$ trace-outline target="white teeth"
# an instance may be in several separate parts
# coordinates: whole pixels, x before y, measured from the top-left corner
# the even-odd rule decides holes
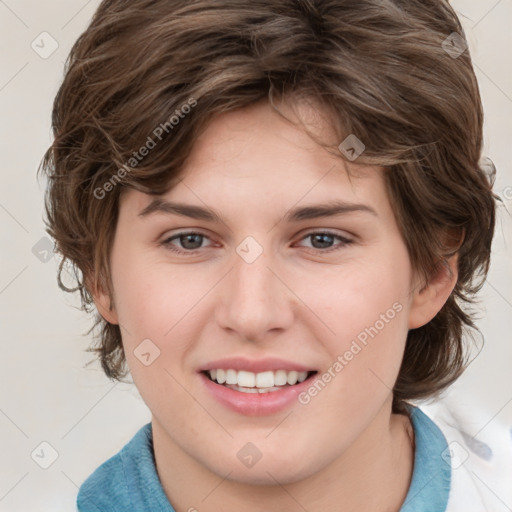
[[[253,388],[255,386],[256,376],[254,373],[245,371],[239,371],[237,377],[237,381],[232,384],[238,384],[238,386],[247,387]]]
[[[267,372],[263,372],[256,374],[255,380],[255,384],[257,388],[266,388],[273,387],[274,385],[274,373],[271,371],[265,371]]]
[[[225,371],[221,369],[217,369],[216,372],[216,379],[219,384],[222,384],[226,382],[226,373]]]
[[[308,372],[302,372],[281,370],[256,373],[243,370],[237,371],[233,369],[213,369],[208,372],[211,379],[220,384],[225,384],[229,386],[237,386],[244,389],[247,392],[265,392],[269,390],[277,390],[279,386],[294,385],[298,382],[300,383],[307,379]]]
[[[232,369],[228,369],[226,372],[226,384],[230,385],[237,384],[237,373],[236,371]]]
[[[283,370],[279,370],[275,372],[274,373],[274,384],[282,386],[287,384],[287,372]]]
[[[290,371],[292,372],[289,372],[287,378],[287,382],[289,385],[293,385],[296,384],[298,377],[298,372],[294,371]]]

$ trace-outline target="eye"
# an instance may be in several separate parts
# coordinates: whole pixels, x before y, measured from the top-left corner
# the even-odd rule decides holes
[[[353,241],[345,237],[333,232],[327,231],[314,231],[316,232],[311,232],[305,235],[301,240],[311,239],[314,251],[316,252],[323,253],[330,252],[342,249],[344,247],[353,243]],[[332,248],[335,238],[342,242]]]
[[[180,232],[166,239],[162,243],[162,245],[174,252],[181,254],[189,254],[201,248],[202,242],[203,240],[208,238],[204,234],[196,232]],[[177,240],[183,248],[183,249],[178,248],[173,242]]]
[[[180,232],[164,240],[161,244],[173,252],[180,254],[190,254],[202,248],[204,239],[210,240],[207,236],[198,232]],[[336,233],[328,231],[314,231],[305,235],[301,240],[311,239],[313,250],[319,253],[325,253],[335,251],[353,243],[353,241]],[[341,242],[333,247],[331,246],[337,238]],[[178,242],[181,248],[176,245]]]

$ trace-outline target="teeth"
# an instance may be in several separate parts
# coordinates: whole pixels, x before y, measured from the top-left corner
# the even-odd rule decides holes
[[[267,371],[256,373],[242,370],[238,371],[231,369],[226,370],[220,369],[209,370],[210,379],[220,384],[225,384],[231,386],[238,386],[242,388],[255,389],[247,392],[258,392],[258,388],[267,390],[278,387],[276,386],[294,385],[298,382],[300,383],[307,379],[308,372],[302,372],[281,370],[275,371]]]
[[[290,385],[295,385],[298,379],[298,372],[294,371],[292,371],[288,373],[287,379],[287,383]]]
[[[226,379],[225,383],[229,385],[235,385],[238,383],[237,380],[237,373],[235,370],[231,369],[230,369],[226,371]]]
[[[238,386],[254,388],[255,386],[256,376],[254,373],[245,371],[239,371],[237,375],[236,375],[236,371],[232,370],[236,376],[235,379],[237,380],[232,384],[237,384]]]
[[[255,379],[255,384],[257,388],[270,388],[274,386],[274,373],[271,371],[265,371],[267,372],[263,372],[256,374]]]
[[[274,384],[282,386],[287,384],[287,372],[283,370],[279,370],[275,372],[274,373]]]
[[[308,374],[308,372],[299,372],[298,375],[297,379],[299,383],[303,382],[307,378]]]

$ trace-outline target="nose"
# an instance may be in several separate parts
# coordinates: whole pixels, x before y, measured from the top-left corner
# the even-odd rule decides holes
[[[242,340],[256,342],[261,342],[287,329],[293,324],[294,313],[297,309],[297,299],[286,284],[286,276],[281,276],[277,259],[264,250],[255,260],[251,262],[235,252],[233,258],[233,265],[231,270],[224,278],[220,284],[217,297],[216,316],[217,324],[223,329],[235,334]]]

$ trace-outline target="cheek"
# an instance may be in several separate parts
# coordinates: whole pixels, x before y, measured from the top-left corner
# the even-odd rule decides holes
[[[409,301],[409,285],[410,275],[408,271],[408,261],[398,257],[394,262],[390,257],[386,262],[382,256],[373,261],[366,259],[345,267],[340,267],[339,271],[333,272],[324,281],[320,283],[314,279],[308,281],[307,288],[302,292],[307,298],[312,310],[318,313],[338,336],[353,335],[379,320],[381,314],[384,314],[398,302],[405,311]],[[390,315],[394,317],[391,310]]]
[[[343,357],[343,370],[346,380],[344,385],[349,385],[350,380],[356,383],[364,382],[368,385],[379,381],[372,371],[391,387],[400,365],[408,330],[408,321],[410,270],[408,255],[402,244],[387,252],[382,250],[372,259],[366,259],[336,273],[321,289],[316,286],[316,292],[309,293],[311,308],[318,312],[324,324],[329,327],[330,332],[323,339],[333,364],[339,356]]]
[[[113,254],[113,280],[115,292],[115,304],[120,323],[126,327],[126,341],[134,337],[144,337],[162,341],[170,336],[175,326],[190,313],[201,290],[197,289],[197,283],[192,283],[184,277],[179,268],[172,268],[153,261],[147,261],[144,256],[134,253],[126,258],[116,258]]]
[[[180,384],[182,380],[178,370],[184,367],[186,355],[194,346],[195,333],[191,322],[194,312],[193,305],[198,302],[197,291],[190,288],[177,270],[154,263],[150,263],[134,256],[119,262],[113,275],[114,287],[116,294],[116,308],[122,332],[122,341],[127,362],[133,380],[143,399],[152,412],[166,410],[176,412],[186,409],[189,405],[189,398]],[[172,427],[178,430],[185,427],[180,423],[186,420],[177,414]],[[174,397],[172,401],[168,401],[170,396]]]
[[[172,267],[161,262],[149,261],[136,253],[126,258],[119,258],[112,277],[116,294],[115,304],[122,333],[122,341],[128,365],[135,383],[147,404],[154,410],[164,404],[159,404],[161,397],[168,396],[180,397],[183,391],[173,376],[179,380],[181,372],[187,371],[187,355],[197,347],[201,326],[197,316],[202,312],[200,298],[206,296],[218,277],[214,276],[199,278],[196,273],[184,272],[184,268],[179,266]],[[173,403],[180,403],[179,398]]]

